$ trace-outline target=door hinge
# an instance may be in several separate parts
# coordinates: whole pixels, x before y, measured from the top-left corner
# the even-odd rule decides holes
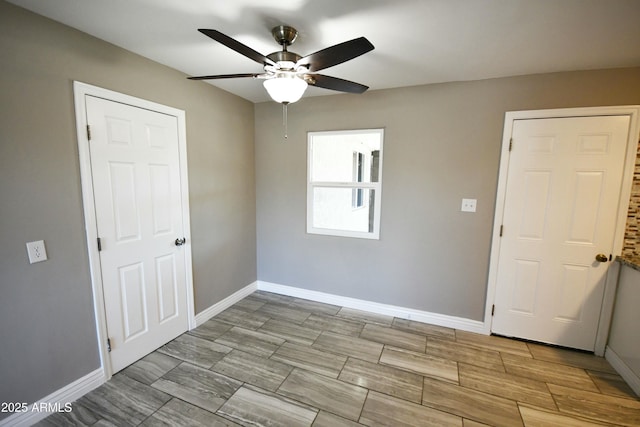
[[[97,245],[98,251],[102,251],[101,238],[98,237],[97,240]]]
[[[502,237],[503,235],[503,225],[500,226],[499,236]]]
[[[87,138],[90,142],[91,138],[91,134],[90,125],[88,125],[86,126],[87,134]]]
[[[612,261],[613,257],[612,259],[612,254],[610,254],[609,257],[609,261]]]
[[[513,138],[511,138],[509,143],[509,147],[508,151],[510,152],[512,150],[513,144]]]
[[[495,310],[495,305],[496,304],[492,305],[491,316],[494,316]]]
[[[110,338],[107,338],[107,351],[110,352],[112,351],[111,342]]]

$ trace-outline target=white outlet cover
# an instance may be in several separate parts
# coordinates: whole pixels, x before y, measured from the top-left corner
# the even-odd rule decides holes
[[[463,212],[476,212],[477,199],[462,199],[461,210]]]
[[[47,260],[47,256],[44,241],[40,240],[26,243],[29,260],[31,264]]]

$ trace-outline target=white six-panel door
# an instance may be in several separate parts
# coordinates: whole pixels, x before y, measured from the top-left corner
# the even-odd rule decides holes
[[[629,129],[629,116],[602,116],[514,120],[503,219],[503,234],[501,238],[492,333],[593,351],[599,322],[609,255],[613,253],[613,246]],[[607,261],[596,261],[597,254],[605,254]]]
[[[184,237],[182,216],[177,117],[87,95],[85,99],[87,119],[91,133],[89,144],[97,229],[101,244],[100,261],[107,328],[111,346],[110,360],[113,374],[187,330],[188,322],[184,247],[176,244],[176,240]]]

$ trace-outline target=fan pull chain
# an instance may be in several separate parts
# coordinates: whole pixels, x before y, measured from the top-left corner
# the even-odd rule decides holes
[[[284,139],[288,139],[288,107],[287,109],[288,103],[284,102],[286,103],[283,103],[283,119],[284,135]]]

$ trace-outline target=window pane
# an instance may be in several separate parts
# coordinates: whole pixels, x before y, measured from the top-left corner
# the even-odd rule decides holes
[[[379,182],[379,163],[381,142],[379,133],[349,133],[341,135],[331,134],[323,135],[314,134],[311,149],[312,156],[311,163],[311,182]]]
[[[374,204],[375,190],[371,189],[357,188],[343,188],[313,187],[313,227],[318,228],[348,231],[363,232],[372,232],[373,228],[374,212]],[[354,207],[354,199],[361,204]]]

